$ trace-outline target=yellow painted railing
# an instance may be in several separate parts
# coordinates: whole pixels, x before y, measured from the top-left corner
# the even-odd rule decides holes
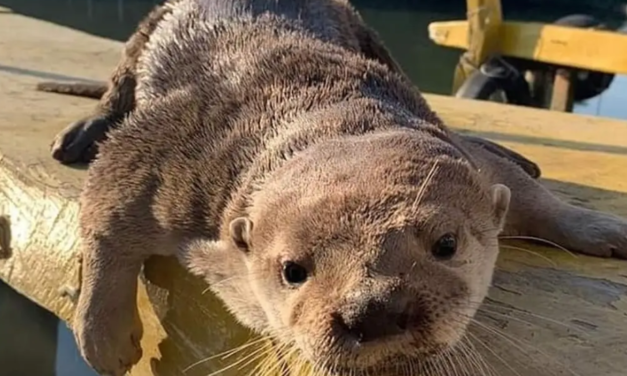
[[[521,58],[576,68],[615,74],[627,74],[627,36],[616,32],[569,27],[538,23],[520,22],[503,22],[498,29],[498,39],[490,44],[495,46],[491,51],[506,56]],[[473,27],[469,21],[451,21],[447,22],[434,22],[429,25],[429,37],[437,44],[443,46],[462,49],[472,48],[480,43],[470,41]]]
[[[452,91],[454,95],[470,75],[492,56],[514,57],[563,67],[614,74],[627,74],[627,35],[615,32],[530,22],[503,22],[501,0],[466,0],[467,12],[467,20],[458,21],[434,22],[429,25],[429,37],[438,45],[465,50],[455,70]],[[572,108],[573,92],[572,75],[570,70],[561,67],[555,74],[549,108],[554,110],[571,112]]]

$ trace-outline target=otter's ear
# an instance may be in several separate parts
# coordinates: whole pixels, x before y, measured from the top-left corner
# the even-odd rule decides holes
[[[243,217],[239,217],[230,222],[229,226],[230,230],[230,235],[232,240],[237,247],[241,250],[246,251],[250,250],[251,244],[251,238],[253,223],[247,218]]]
[[[510,189],[506,186],[502,184],[494,184],[491,188],[492,199],[495,221],[501,231],[505,225],[505,223],[509,207],[511,197],[511,193]]]

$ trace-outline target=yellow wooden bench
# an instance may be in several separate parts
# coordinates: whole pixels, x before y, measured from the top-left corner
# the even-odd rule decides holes
[[[498,56],[515,58],[574,69],[612,74],[627,74],[627,35],[611,31],[578,28],[533,22],[513,22],[503,20],[501,0],[466,0],[467,20],[444,21],[431,23],[428,28],[429,37],[437,45],[465,50],[455,70],[452,93],[456,93],[471,74],[491,57]],[[560,111],[571,112],[573,103],[572,93],[573,89],[571,73],[568,69],[559,69],[554,79],[549,108]]]

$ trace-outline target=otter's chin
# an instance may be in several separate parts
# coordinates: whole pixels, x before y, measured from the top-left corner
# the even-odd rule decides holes
[[[408,371],[412,369],[412,374],[422,374],[420,370],[425,369],[436,357],[436,355],[445,353],[451,348],[443,343],[442,345],[433,347],[429,350],[419,351],[412,354],[391,354],[374,361],[363,358],[351,359],[351,362],[347,362],[348,359],[335,359],[335,363],[329,362],[322,362],[324,365],[323,370],[325,374],[337,376],[349,375],[356,376],[367,376],[371,375],[384,376],[392,376],[409,375]]]
[[[453,350],[464,337],[469,320],[456,317],[449,320],[440,320],[432,325],[428,332],[417,328],[410,328],[404,333],[370,342],[362,343],[351,338],[339,337],[326,337],[322,339],[314,339],[307,335],[301,336],[297,342],[301,355],[309,362],[317,368],[321,368],[325,374],[334,375],[351,375],[356,376],[365,375],[392,376],[404,375],[409,368],[414,371],[418,370],[434,361],[440,355]]]

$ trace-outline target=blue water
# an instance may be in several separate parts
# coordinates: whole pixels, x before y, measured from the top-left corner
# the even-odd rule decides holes
[[[627,119],[627,108],[626,104],[627,96],[627,77],[623,75],[615,77],[609,89],[600,96],[591,99],[581,104],[576,105],[573,112],[589,115],[600,116],[622,119]]]
[[[89,367],[82,359],[75,344],[73,335],[64,322],[59,322],[57,326],[57,344],[55,360],[55,375],[60,376],[98,376],[98,374]]]

